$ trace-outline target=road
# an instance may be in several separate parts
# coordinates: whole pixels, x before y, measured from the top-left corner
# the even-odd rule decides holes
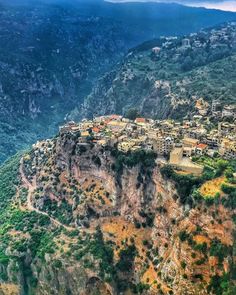
[[[23,167],[23,158],[22,158],[20,163],[20,167],[19,170],[23,186],[28,190],[27,201],[27,208],[29,211],[33,211],[37,213],[48,217],[53,224],[57,226],[62,227],[68,231],[72,231],[76,229],[76,228],[64,225],[59,221],[50,216],[49,214],[34,207],[32,203],[32,197],[37,187],[36,182],[36,177],[34,177],[32,184],[27,178],[25,175]]]

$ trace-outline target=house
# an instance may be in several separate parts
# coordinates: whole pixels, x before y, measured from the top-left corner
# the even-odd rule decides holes
[[[174,146],[174,140],[170,137],[157,137],[157,138],[152,140],[153,142],[153,150],[159,155],[168,155],[170,153]]]
[[[190,43],[190,39],[184,38],[182,41],[182,47],[189,48],[187,47],[191,47]]]
[[[124,142],[119,142],[118,145],[118,150],[125,152],[127,152],[137,144],[133,141],[122,141]]]
[[[185,137],[182,142],[184,147],[189,147],[195,149],[196,145],[200,142],[198,141],[200,140],[192,138],[188,137]]]
[[[97,141],[97,144],[102,146],[106,146],[107,142],[107,140],[105,139],[101,139]]]
[[[60,135],[65,134],[69,132],[70,132],[71,129],[70,126],[66,125],[64,126],[60,126],[59,129],[59,133]]]
[[[221,104],[219,101],[215,100],[212,101],[211,109],[212,113],[213,113],[217,112],[220,108]]]
[[[236,107],[233,105],[227,105],[225,106],[224,107],[222,113],[222,117],[234,117],[234,116],[236,112]]]
[[[110,115],[110,119],[114,121],[119,121],[123,118],[122,117],[121,115],[112,114],[114,115]]]
[[[71,130],[73,133],[77,133],[80,132],[80,129],[78,125],[74,126],[73,127],[72,125]]]
[[[90,136],[89,132],[87,131],[82,131],[81,133],[81,137],[86,137]]]
[[[92,132],[95,133],[99,133],[100,131],[100,129],[99,128],[95,126],[95,127],[92,128]]]
[[[183,147],[183,156],[190,157],[193,155],[193,149],[189,147]]]
[[[115,132],[117,131],[121,131],[125,129],[127,125],[127,123],[120,121],[111,121],[107,123],[107,125],[109,128],[111,130]]]
[[[201,155],[206,154],[208,147],[208,145],[203,143],[201,143],[197,145],[195,151],[195,152],[197,155]]]
[[[236,142],[233,141],[227,138],[224,138],[221,143],[219,150],[220,155],[224,158],[229,160],[232,159],[236,159]]]
[[[208,145],[209,148],[213,149],[217,149],[219,145],[219,139],[217,134],[211,134],[209,135],[208,135],[202,139],[202,142]]]
[[[156,54],[160,54],[159,53],[161,49],[160,47],[154,47],[153,49],[152,47],[152,52]]]
[[[141,126],[145,126],[146,124],[146,119],[144,118],[136,118],[135,121],[136,124]]]

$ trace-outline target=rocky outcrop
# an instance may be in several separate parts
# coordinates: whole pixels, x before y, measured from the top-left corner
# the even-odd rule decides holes
[[[7,249],[4,253],[6,263],[1,265],[1,280],[5,279],[4,284],[15,284],[19,290],[19,294],[79,294],[83,295],[102,294],[106,295],[129,294],[183,294],[216,294],[212,281],[216,278],[221,280],[231,273],[233,238],[235,227],[230,210],[222,204],[207,204],[203,201],[186,203],[180,197],[174,181],[166,177],[162,172],[162,166],[155,158],[155,154],[140,151],[143,156],[119,153],[114,145],[102,146],[88,139],[84,140],[74,133],[61,133],[57,138],[37,143],[29,154],[23,157],[20,167],[20,183],[15,203],[16,217],[14,212],[9,213],[11,225]],[[145,161],[146,157],[153,157],[151,161]]]

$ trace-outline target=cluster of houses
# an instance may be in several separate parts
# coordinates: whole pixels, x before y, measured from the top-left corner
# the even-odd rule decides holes
[[[161,158],[169,159],[169,163],[177,168],[184,171],[197,174],[201,173],[203,168],[191,161],[191,157],[199,155],[207,155],[212,157],[217,153],[226,159],[236,159],[236,123],[231,124],[225,121],[219,122],[217,126],[209,130],[206,117],[204,122],[197,117],[191,120],[185,120],[181,123],[173,120],[156,120],[144,118],[137,118],[133,121],[118,115],[111,115],[107,116],[96,117],[92,120],[83,119],[80,123],[70,122],[66,125],[60,128],[60,134],[73,133],[79,135],[79,144],[85,144],[91,141],[99,145],[104,146],[108,145],[117,147],[120,151],[125,153],[142,149],[148,150],[152,150]]]
[[[235,121],[236,117],[236,104],[234,104],[222,105],[220,101],[218,100],[212,100],[211,104],[206,101],[202,98],[198,99],[197,99],[195,104],[196,116],[198,116],[198,118],[202,118],[207,115],[210,116],[214,117],[214,119],[221,120],[221,119],[230,121]]]
[[[198,33],[194,33],[190,34],[187,38],[183,38],[179,45],[178,37],[174,36],[165,37],[161,37],[163,40],[161,47],[153,47],[152,52],[158,55],[163,49],[170,49],[174,47],[178,44],[178,49],[179,53],[180,53],[190,48],[194,50],[198,50],[200,48],[206,48],[207,46],[211,48],[221,48],[229,46],[236,48],[236,22],[231,22],[226,25],[210,30],[202,30]]]

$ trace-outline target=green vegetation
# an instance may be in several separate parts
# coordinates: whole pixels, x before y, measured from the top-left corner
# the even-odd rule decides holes
[[[119,252],[119,260],[116,265],[115,267],[116,271],[116,277],[117,287],[120,292],[124,292],[126,290],[130,287],[132,288],[134,287],[136,291],[136,289],[133,284],[130,284],[129,280],[129,276],[130,276],[133,270],[133,265],[135,257],[137,253],[136,248],[134,244],[130,244],[132,245],[126,245],[126,247]],[[145,290],[147,288],[146,287],[140,284],[140,288],[144,287]]]
[[[15,263],[14,271],[15,271],[16,276],[18,271],[22,270],[22,274],[31,281],[38,284],[32,276],[32,272],[29,265],[25,264],[24,258],[30,254],[32,259],[36,257],[43,259],[46,253],[53,253],[55,249],[55,245],[53,241],[53,234],[46,230],[50,223],[49,218],[43,215],[37,214],[36,212],[20,211],[16,206],[12,206],[14,197],[16,194],[16,186],[19,185],[18,175],[19,167],[20,155],[17,155],[9,160],[0,167],[0,216],[1,220],[0,229],[0,266],[7,266],[10,261]],[[4,281],[8,280],[7,273],[3,270],[0,279]],[[11,249],[12,254],[7,253],[6,249]],[[10,235],[11,231],[17,234]]]
[[[233,283],[231,279],[229,274],[223,274],[225,275],[221,276],[216,275],[212,277],[210,283],[208,287],[208,291],[212,291],[217,295],[234,295],[236,292],[236,287]]]
[[[232,173],[236,172],[236,161],[234,160],[230,160],[232,161],[225,160],[218,156],[211,158],[207,156],[203,156],[199,157],[193,157],[193,161],[199,164],[204,166],[205,179],[208,180],[224,175],[229,181],[232,177]]]
[[[134,121],[136,118],[141,116],[139,112],[136,108],[131,108],[129,109],[128,109],[124,116],[124,117]]]
[[[131,168],[135,167],[136,165],[140,165],[140,173],[145,176],[150,177],[152,173],[152,169],[155,167],[155,163],[156,155],[153,151],[139,150],[133,152],[129,151],[130,152],[124,153],[122,152],[117,149],[113,149],[110,154],[115,158],[115,162],[112,167],[112,168],[116,173],[117,179],[119,182],[121,175],[122,175],[124,166]]]
[[[132,269],[133,264],[135,256],[136,256],[136,249],[134,245],[133,244],[124,249],[120,251],[119,256],[119,260],[116,266],[119,271],[124,272],[130,272]]]
[[[12,198],[15,196],[16,192],[16,187],[19,183],[18,182],[18,172],[19,168],[20,154],[19,154],[6,161],[0,168],[0,214],[8,206]]]
[[[219,47],[210,46],[208,39],[209,35],[202,36],[200,32],[200,39],[207,45],[197,48],[189,48],[181,51],[181,38],[171,42],[170,48],[161,48],[159,55],[153,54],[151,44],[161,44],[160,40],[154,40],[146,43],[131,51],[133,53],[128,56],[119,68],[100,80],[98,85],[87,99],[87,105],[90,111],[100,106],[99,112],[103,113],[110,110],[111,101],[113,106],[112,112],[123,113],[129,118],[135,118],[138,112],[145,116],[161,119],[169,117],[181,120],[190,111],[194,108],[192,97],[201,97],[210,102],[214,99],[220,100],[223,104],[230,103],[234,103],[236,98],[235,93],[236,85],[235,80],[236,54],[230,43],[222,42]],[[186,104],[175,105],[174,109],[171,103],[170,95],[175,97],[176,101],[181,100],[186,100]],[[156,88],[155,81],[160,81],[160,88]],[[97,89],[101,89],[101,93],[98,93]],[[108,77],[113,79],[111,82]]]
[[[203,184],[208,180],[212,180],[216,178],[221,176],[225,176],[228,183],[222,185],[220,190],[229,195],[225,198],[220,199],[226,207],[235,208],[236,204],[236,186],[231,185],[231,181],[232,173],[236,171],[235,161],[229,161],[218,158],[213,159],[209,157],[205,156],[196,157],[192,160],[204,166],[204,170],[202,176],[187,175],[177,174],[171,166],[167,165],[161,168],[161,174],[165,177],[170,179],[175,182],[176,187],[178,193],[180,197],[180,200],[183,204],[188,203],[189,205],[193,205],[193,201],[202,201],[202,198],[200,194],[197,190]],[[219,202],[220,194],[216,192],[215,196],[205,197],[205,201],[208,206],[212,205],[215,201],[215,203]],[[226,177],[229,176],[229,178]]]
[[[165,177],[169,178],[175,182],[178,194],[179,194],[181,203],[184,204],[186,203],[192,205],[193,200],[192,197],[192,192],[193,192],[195,188],[199,187],[200,185],[203,181],[200,177],[198,177],[191,175],[181,175],[175,172],[171,166],[165,165],[167,166],[162,167],[161,170],[161,174]]]
[[[100,228],[97,228],[96,232],[94,236],[94,240],[93,240],[89,243],[88,248],[89,252],[97,259],[100,261],[100,274],[102,278],[108,277],[112,278],[114,274],[113,263],[113,251],[110,245],[104,242],[103,235]]]
[[[218,258],[219,264],[222,264],[223,261],[225,257],[226,257],[230,254],[231,248],[224,245],[217,239],[214,239],[211,243],[209,251],[211,256],[216,256]]]
[[[49,198],[48,198],[44,201],[43,206],[43,211],[47,212],[51,215],[56,219],[57,219],[63,224],[69,225],[72,222],[73,218],[72,206],[64,199],[63,199],[59,205],[57,201],[54,201]]]
[[[145,294],[145,290],[146,291],[150,289],[150,285],[142,283],[138,283],[140,284],[134,285],[133,284],[132,289],[135,294]]]

